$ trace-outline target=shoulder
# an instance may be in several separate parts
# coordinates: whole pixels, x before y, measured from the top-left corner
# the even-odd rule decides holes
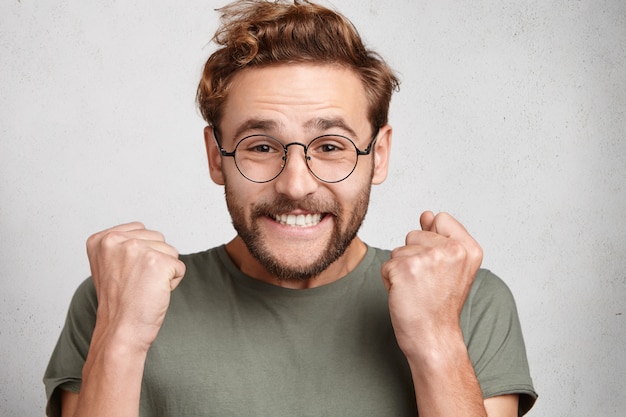
[[[187,267],[197,268],[198,267],[203,267],[207,264],[215,263],[220,261],[223,252],[225,255],[225,250],[224,245],[220,245],[209,249],[198,252],[185,254],[181,254],[179,257],[182,262],[184,262]]]
[[[514,297],[509,287],[503,280],[488,269],[480,269],[477,273],[469,295],[466,304],[468,303],[473,306],[493,309],[497,307],[506,307],[516,309]]]
[[[385,262],[390,259],[391,255],[391,250],[374,247],[367,245],[368,251],[366,257],[366,259],[371,256],[372,264],[377,265],[381,265]]]
[[[69,311],[69,316],[76,315],[83,317],[86,312],[96,312],[98,303],[97,295],[93,279],[90,277],[81,282],[80,284],[76,289],[71,300]]]
[[[518,318],[517,308],[513,294],[506,283],[499,277],[487,269],[480,269],[477,273],[476,277],[461,313],[461,324],[467,341],[468,335],[481,329],[493,329],[494,327],[500,327],[517,326]]]
[[[487,349],[487,343],[494,343],[494,339],[500,337],[504,339],[513,337],[520,340],[518,344],[522,345],[521,328],[516,305],[513,294],[505,282],[489,270],[481,269],[477,275],[461,313],[460,321],[467,346],[482,345],[481,349]]]
[[[179,259],[186,265],[186,271],[182,281],[172,294],[172,298],[170,309],[180,302],[186,303],[196,300],[200,303],[202,299],[210,299],[219,298],[224,291],[228,291],[232,286],[233,277],[238,276],[241,272],[236,267],[228,255],[223,245],[195,253],[180,255]]]
[[[204,278],[208,276],[223,275],[228,273],[234,266],[227,254],[223,245],[215,247],[199,252],[188,254],[180,255],[180,260],[186,265],[186,272],[183,282],[189,282],[198,279],[204,280]]]

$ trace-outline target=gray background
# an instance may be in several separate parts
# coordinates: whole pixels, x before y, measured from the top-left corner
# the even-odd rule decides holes
[[[541,395],[532,416],[622,416],[625,408],[626,224],[626,7],[624,1],[394,1],[335,0],[334,5],[351,17],[370,46],[382,52],[404,81],[392,103],[391,120],[395,131],[390,179],[374,189],[371,208],[361,235],[373,246],[397,247],[425,209],[447,211],[458,217],[484,246],[486,266],[505,279],[517,298],[535,384]],[[230,239],[233,235],[221,188],[213,185],[207,173],[202,136],[203,123],[194,106],[194,92],[202,64],[213,48],[207,44],[216,26],[215,1],[151,1],[5,0],[0,5],[0,305],[0,416],[42,416],[45,399],[41,377],[61,327],[72,292],[89,273],[83,243],[90,233],[118,223],[139,220],[162,232],[182,252],[199,251]]]

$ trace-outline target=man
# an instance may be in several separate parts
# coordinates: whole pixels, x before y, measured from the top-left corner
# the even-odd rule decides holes
[[[198,90],[198,103],[208,126],[204,131],[211,179],[225,188],[226,202],[238,235],[226,245],[197,254],[180,256],[161,234],[134,222],[91,235],[87,244],[92,276],[78,289],[45,377],[49,415],[82,416],[412,416],[456,416],[514,416],[525,413],[535,400],[514,301],[504,283],[481,268],[482,250],[461,224],[448,214],[424,212],[420,219],[422,230],[408,233],[405,245],[390,252],[369,247],[356,236],[367,209],[371,185],[383,182],[387,174],[392,131],[387,121],[389,101],[398,82],[380,56],[366,49],[349,21],[337,13],[310,3],[243,1],[222,8],[222,24],[214,39],[221,46],[207,61]]]

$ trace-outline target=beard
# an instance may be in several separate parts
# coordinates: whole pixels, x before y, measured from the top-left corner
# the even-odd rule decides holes
[[[347,217],[342,207],[335,201],[330,202],[311,197],[296,202],[280,195],[269,202],[261,202],[254,205],[248,222],[242,206],[237,203],[237,198],[226,184],[225,189],[227,207],[232,219],[232,224],[250,252],[268,272],[280,280],[287,280],[304,281],[318,276],[343,255],[357,234],[366,215],[370,197],[371,183],[361,190],[357,198],[353,212]],[[321,213],[325,216],[334,216],[334,228],[324,250],[308,263],[297,266],[292,266],[283,261],[267,247],[257,220],[266,217],[274,218],[274,215],[291,212],[298,209],[314,213]]]

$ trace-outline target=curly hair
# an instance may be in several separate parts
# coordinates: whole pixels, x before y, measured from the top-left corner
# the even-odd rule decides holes
[[[221,23],[212,40],[220,47],[207,59],[197,91],[196,99],[201,113],[207,124],[215,126],[221,119],[221,112],[234,76],[242,69],[284,64],[309,63],[339,65],[352,69],[361,78],[369,103],[368,116],[374,129],[387,124],[390,101],[393,91],[399,89],[399,80],[379,54],[365,47],[356,29],[348,19],[339,13],[306,0],[296,0],[292,2],[285,0],[239,0],[217,10],[221,13]]]

